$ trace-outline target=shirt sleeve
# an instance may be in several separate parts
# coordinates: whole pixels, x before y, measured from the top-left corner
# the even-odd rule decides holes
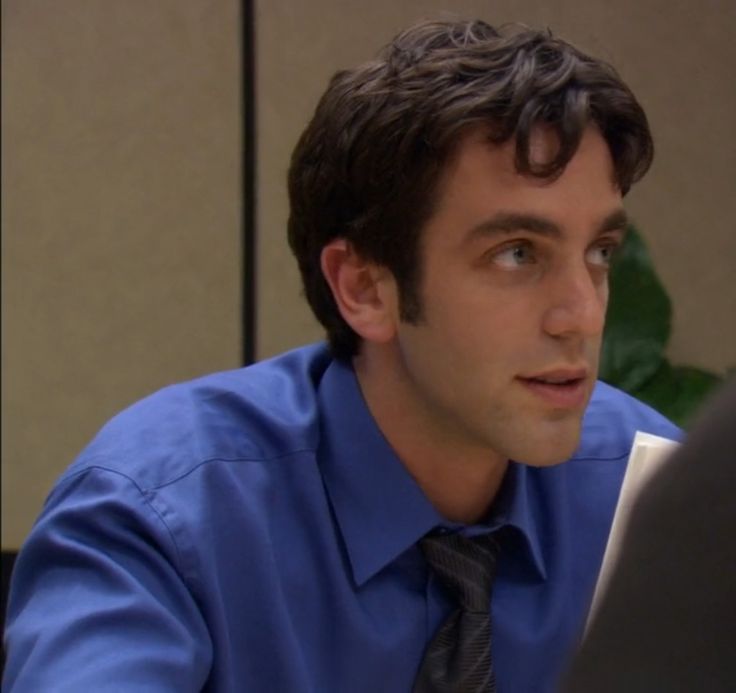
[[[178,548],[162,517],[150,505],[145,492],[123,474],[97,467],[76,474],[57,485],[17,559],[11,583],[5,636],[7,657],[3,689],[6,693],[93,691],[200,691],[206,682],[212,659],[212,645],[204,618],[183,574]]]

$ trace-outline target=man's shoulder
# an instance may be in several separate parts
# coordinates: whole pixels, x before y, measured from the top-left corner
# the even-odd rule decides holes
[[[584,416],[581,443],[574,457],[579,458],[614,459],[627,458],[637,430],[667,438],[678,440],[683,436],[681,430],[667,418],[648,405],[632,396],[599,380]]]
[[[331,359],[326,347],[320,344],[299,348],[244,368],[216,373],[166,387],[137,402],[119,413],[106,424],[69,469],[65,476],[92,467],[101,467],[129,476],[144,489],[161,486],[210,461],[267,460],[315,448],[318,441],[318,420],[317,391],[320,380]]]

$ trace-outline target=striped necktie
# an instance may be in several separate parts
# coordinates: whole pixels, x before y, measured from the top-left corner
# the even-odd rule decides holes
[[[455,599],[458,606],[436,632],[426,651],[412,693],[492,693],[496,691],[495,679],[491,659],[491,631],[490,608],[491,590],[499,547],[497,540],[490,534],[467,537],[457,533],[447,534],[430,534],[419,542],[428,563]]]

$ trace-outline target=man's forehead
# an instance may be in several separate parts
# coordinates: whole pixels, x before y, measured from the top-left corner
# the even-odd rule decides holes
[[[554,129],[548,126],[540,125],[536,125],[530,132],[528,150],[529,160],[532,165],[543,165],[553,160],[558,153],[560,145],[560,138]]]
[[[445,228],[442,234],[446,242],[451,241],[445,230],[451,226],[457,233],[450,234],[463,244],[494,235],[513,233],[522,229],[550,237],[563,237],[572,229],[584,229],[587,235],[625,230],[627,222],[608,144],[596,127],[585,130],[577,151],[559,174],[547,178],[519,172],[516,166],[516,143],[513,139],[500,144],[489,141],[489,130],[479,128],[466,133],[441,177],[434,196],[434,211],[427,224],[432,227]],[[558,143],[552,128],[537,128],[529,145],[545,163],[556,155]]]
[[[564,168],[552,177],[547,177],[522,173],[517,169],[516,154],[517,141],[514,136],[502,142],[494,141],[494,133],[492,127],[488,125],[477,126],[467,130],[459,137],[447,160],[440,177],[439,191],[446,189],[452,178],[460,172],[468,176],[478,172],[476,164],[483,160],[487,164],[492,164],[493,172],[500,178],[504,178],[511,182],[521,176],[528,182],[541,187],[553,182],[570,167],[574,167],[581,149],[596,147],[601,168],[609,173],[612,185],[618,187],[612,157],[608,143],[596,125],[591,122],[583,132],[577,149]],[[553,161],[559,152],[560,138],[553,126],[538,124],[530,130],[528,142],[528,159],[533,168],[543,167]]]

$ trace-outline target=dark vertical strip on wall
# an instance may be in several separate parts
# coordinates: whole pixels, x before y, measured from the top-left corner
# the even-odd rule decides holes
[[[243,258],[242,279],[242,358],[244,366],[255,362],[256,326],[256,210],[256,137],[255,108],[255,53],[254,0],[241,0],[241,45],[242,81],[241,98],[242,120],[242,180],[243,188],[242,211],[242,254]]]
[[[0,622],[0,631],[4,632],[5,619],[10,579],[15,560],[17,555],[15,551],[7,551],[3,550],[1,555],[2,559],[0,570],[1,585]],[[0,675],[4,669],[5,657],[4,642],[0,653]]]

